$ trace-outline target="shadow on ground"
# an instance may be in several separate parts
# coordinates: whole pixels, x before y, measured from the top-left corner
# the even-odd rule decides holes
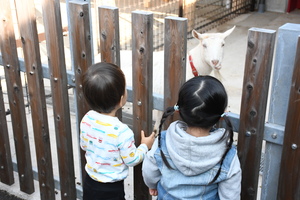
[[[0,200],[25,200],[23,199],[22,199],[8,193],[8,192],[1,190],[0,191]]]

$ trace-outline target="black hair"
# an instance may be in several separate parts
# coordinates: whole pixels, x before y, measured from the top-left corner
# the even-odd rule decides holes
[[[226,108],[228,103],[228,97],[225,89],[222,83],[217,79],[213,77],[209,76],[196,76],[186,82],[181,86],[178,97],[177,105],[179,109],[179,113],[182,120],[190,127],[198,127],[208,129],[212,128],[220,119]],[[220,161],[220,167],[216,175],[210,183],[213,183],[218,177],[221,171],[221,167],[224,159],[227,153],[230,149],[232,145],[233,141],[233,130],[232,125],[228,117],[226,115],[222,117],[224,118],[226,125],[226,129],[222,138],[226,137],[227,141],[227,147]],[[163,124],[168,116],[172,116],[175,111],[174,106],[167,108],[164,113],[161,120],[159,128],[158,141],[158,145],[160,149],[160,137]],[[172,169],[170,165],[167,161],[165,156],[161,150],[161,155],[164,162],[168,168]]]
[[[84,74],[82,78],[82,87],[85,98],[90,107],[94,110],[101,113],[110,113],[117,106],[121,99],[122,95],[124,95],[126,87],[125,77],[122,71],[119,67],[115,65],[110,63],[100,62],[101,63],[96,63],[90,66]]]

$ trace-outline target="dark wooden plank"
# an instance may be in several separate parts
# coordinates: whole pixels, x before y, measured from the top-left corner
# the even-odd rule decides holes
[[[248,33],[248,42],[245,66],[242,99],[242,106],[240,114],[240,120],[238,144],[238,154],[241,164],[242,172],[242,190],[241,198],[245,200],[256,199],[258,183],[260,162],[263,136],[268,93],[270,77],[275,41],[276,31],[271,30],[251,28]]]
[[[7,124],[6,115],[3,97],[2,87],[1,82],[1,77],[0,80],[0,181],[5,184],[10,185],[14,184],[13,168],[9,141]]]
[[[1,42],[0,42],[4,68],[7,86],[7,90],[9,101],[12,123],[18,167],[20,186],[20,190],[26,193],[30,194],[34,192],[34,188],[32,168],[31,159],[30,148],[27,125],[24,102],[24,98],[22,90],[22,86],[20,74],[20,68],[19,64],[14,31],[13,25],[12,14],[9,1],[1,0],[0,2],[3,7],[5,20],[1,20],[1,25],[0,32]]]
[[[120,52],[119,21],[119,12],[118,8],[114,7],[102,6],[98,8],[99,18],[99,28],[100,46],[101,60],[102,62],[106,62],[113,63],[119,66],[120,66]]]
[[[178,2],[179,6],[178,18],[179,17],[183,17],[183,11],[184,11],[183,7],[184,9],[183,0],[179,0],[179,4]]]
[[[120,67],[120,53],[119,20],[119,15],[118,8],[114,7],[103,6],[98,8],[99,18],[99,23],[100,43],[100,47],[101,61],[115,64]],[[120,120],[122,120],[122,109],[117,110],[117,115]]]
[[[46,200],[55,199],[54,186],[54,182],[52,164],[50,140],[45,97],[45,93],[40,55],[35,13],[35,9],[33,0],[24,1],[22,0],[16,0],[15,2],[18,21],[23,46],[23,50],[28,82],[28,90],[30,98],[30,102],[34,135],[36,150],[37,162],[39,179],[40,193],[41,199]]]
[[[300,37],[298,37],[298,41],[295,59],[295,62],[293,74],[287,115],[284,138],[283,149],[281,161],[281,165],[279,179],[278,191],[277,198],[278,200],[293,199],[300,199],[300,172],[299,174],[300,165],[300,114],[299,116],[300,110],[300,54]]]
[[[167,107],[174,106],[177,102],[179,90],[181,86],[185,81],[186,75],[186,66],[187,44],[187,18],[171,17],[165,17],[165,25],[164,48],[165,49],[164,56],[164,108],[166,109]],[[180,118],[177,112],[174,115],[169,117],[165,122],[164,127],[167,128],[170,123]]]
[[[149,12],[137,11],[132,12],[132,71],[133,101],[133,129],[135,136],[136,145],[139,145],[141,140],[140,133],[143,129],[147,135],[151,134],[152,130],[152,115],[153,103],[152,90],[153,74],[152,70],[153,66],[153,14]],[[134,193],[135,199],[151,199],[151,195],[150,197],[147,186],[143,183],[142,173],[141,169],[142,165],[134,166]]]
[[[70,117],[70,113],[68,93],[67,77],[65,60],[63,36],[60,8],[60,0],[43,0],[42,3],[43,17],[47,47],[47,48],[50,77],[51,82],[54,118],[57,144],[57,150],[59,170],[60,184],[61,199],[76,199],[75,175],[74,168],[72,141]]]
[[[84,97],[82,89],[82,75],[88,68],[92,63],[92,44],[91,42],[89,5],[87,2],[70,2],[69,5],[70,17],[72,21],[70,32],[72,33],[72,45],[73,43],[72,50],[71,49],[73,58],[72,65],[74,68],[75,79],[76,91],[77,117],[78,126],[78,130],[80,130],[79,123],[84,115],[89,111],[89,107]],[[84,169],[86,163],[85,156],[85,152],[80,149],[81,167],[82,179],[83,181],[86,173]]]

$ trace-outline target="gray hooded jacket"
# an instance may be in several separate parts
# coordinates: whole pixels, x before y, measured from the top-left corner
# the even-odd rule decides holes
[[[161,160],[160,152],[158,148],[158,140],[156,140],[152,148],[147,154],[143,163],[143,174],[144,180],[147,186],[152,189],[156,189],[158,182],[165,192],[174,197],[181,197],[178,199],[208,199],[207,196],[217,195],[219,199],[229,199],[231,200],[240,199],[241,181],[241,173],[240,164],[234,148],[223,162],[221,174],[215,184],[210,185],[208,184],[214,177],[220,166],[219,163],[226,149],[226,140],[223,136],[225,129],[217,129],[208,136],[202,137],[196,137],[191,135],[186,132],[186,124],[180,121],[176,121],[171,124],[166,132],[162,134],[161,143],[161,148],[166,156],[168,161],[174,170],[168,169]],[[212,194],[205,194],[205,191],[206,191]],[[171,198],[163,198],[166,199],[173,199]]]

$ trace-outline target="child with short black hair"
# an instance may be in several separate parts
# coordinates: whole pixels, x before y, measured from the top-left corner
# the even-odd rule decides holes
[[[149,137],[145,137],[144,132],[141,130],[141,145],[135,146],[134,134],[130,128],[116,117],[116,112],[125,105],[127,99],[127,95],[125,77],[121,69],[114,64],[101,62],[94,64],[88,68],[87,72],[83,76],[82,86],[84,95],[91,109],[83,118],[80,124],[80,144],[82,149],[86,151],[85,155],[87,163],[85,167],[87,174],[83,186],[83,200],[125,200],[125,196],[123,180],[128,176],[128,166],[134,166],[142,162],[146,153],[151,147],[154,141],[154,132]]]
[[[236,200],[240,199],[241,184],[241,170],[236,148],[232,145],[233,141],[233,131],[231,123],[229,119],[224,112],[227,106],[228,97],[224,87],[221,82],[210,76],[198,76],[189,80],[183,84],[179,92],[178,100],[176,106],[168,107],[164,113],[160,124],[158,137],[155,141],[152,148],[147,154],[143,164],[143,174],[144,180],[149,189],[150,194],[154,196],[158,195],[158,200],[169,200],[182,199],[197,200],[201,199],[228,200]],[[174,111],[179,113],[182,120],[172,122],[166,131],[161,131],[163,124],[168,116],[173,115]],[[222,118],[225,120],[226,128],[214,128],[214,125]]]

